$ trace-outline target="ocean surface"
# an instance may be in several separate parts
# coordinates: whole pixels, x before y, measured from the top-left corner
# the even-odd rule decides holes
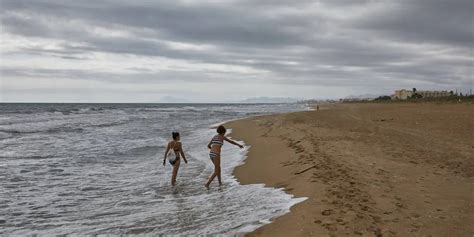
[[[264,104],[0,104],[0,235],[22,235],[26,234],[53,235],[135,234],[139,235],[178,234],[219,234],[232,235],[250,231],[289,211],[290,206],[303,200],[284,193],[281,189],[267,188],[261,184],[249,185],[240,185],[231,174],[233,169],[245,159],[248,148],[240,149],[228,143],[223,146],[222,160],[223,184],[220,188],[215,179],[209,191],[204,188],[205,181],[213,171],[213,166],[208,156],[207,144],[216,131],[211,126],[225,121],[257,115],[306,110],[305,105],[289,104],[274,105]],[[166,144],[171,138],[171,131],[179,131],[189,164],[181,163],[176,186],[171,188],[170,181],[172,168],[168,163],[163,168],[162,161]]]

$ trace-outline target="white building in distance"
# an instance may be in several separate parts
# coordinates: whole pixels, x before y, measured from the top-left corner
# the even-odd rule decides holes
[[[394,96],[393,94],[392,96],[392,100],[405,100],[413,96],[414,92],[411,90],[407,90],[403,89],[401,90],[395,90]]]
[[[415,94],[421,96],[421,98],[431,98],[446,97],[452,95],[447,91],[416,91],[401,89],[403,90],[395,90],[394,96],[393,94],[392,96],[392,100],[406,100],[414,96]]]

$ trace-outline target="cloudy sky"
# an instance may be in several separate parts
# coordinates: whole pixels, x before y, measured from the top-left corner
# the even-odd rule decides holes
[[[276,0],[216,0],[212,1],[184,0],[160,1],[150,0],[128,1],[123,0],[83,1],[49,0],[0,0],[1,39],[0,50],[0,102],[167,102],[171,101],[214,102],[238,101],[250,97],[336,98],[361,94],[388,94],[399,88],[463,90],[473,89],[474,57],[474,0],[337,0],[286,1]]]

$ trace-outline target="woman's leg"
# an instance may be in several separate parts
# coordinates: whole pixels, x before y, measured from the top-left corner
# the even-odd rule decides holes
[[[221,176],[221,171],[220,160],[220,156],[218,157],[216,157],[215,167],[215,171],[218,178],[219,185],[222,185]]]
[[[214,166],[214,171],[212,175],[210,177],[208,181],[205,186],[207,188],[209,188],[210,183],[212,182],[214,178],[218,175],[217,171],[219,170],[219,175],[220,173],[220,156],[218,156],[210,160],[213,162]]]
[[[176,179],[179,168],[180,162],[179,158],[173,166],[173,172],[171,181],[171,185],[174,186],[175,186],[176,182]]]

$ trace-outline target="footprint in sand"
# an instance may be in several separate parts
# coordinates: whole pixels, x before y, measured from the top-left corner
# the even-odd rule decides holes
[[[292,165],[292,162],[283,162],[283,164],[282,162],[283,166],[287,166]]]
[[[398,208],[402,209],[406,209],[406,206],[403,204],[398,202],[395,204]]]
[[[337,223],[341,225],[345,225],[348,223],[346,222],[342,219],[338,219],[340,218],[336,219]]]
[[[324,216],[328,216],[332,214],[333,214],[333,210],[329,209],[322,211],[322,213],[320,213]]]
[[[371,216],[373,220],[373,224],[377,224],[381,222],[382,222],[382,218],[378,216],[373,215],[369,215]]]
[[[331,203],[334,205],[341,206],[342,204],[342,202],[338,200],[333,200]]]
[[[328,223],[323,224],[324,227],[330,231],[337,231],[337,227],[335,225]]]
[[[383,236],[382,231],[380,228],[376,228],[374,231],[374,235],[377,237],[382,237]]]

